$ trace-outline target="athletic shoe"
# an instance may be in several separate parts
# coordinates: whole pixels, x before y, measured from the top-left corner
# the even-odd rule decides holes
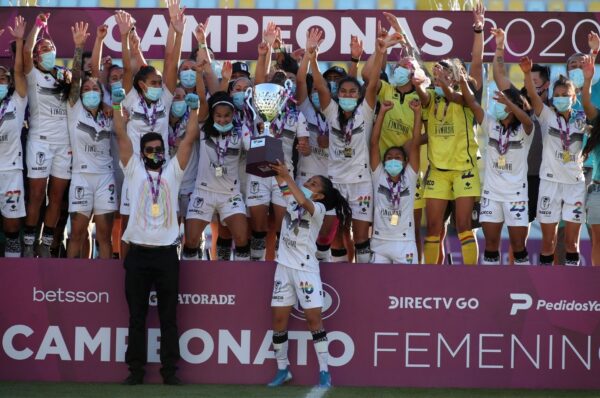
[[[183,383],[177,376],[173,375],[170,375],[163,378],[163,383],[166,385],[179,386],[183,385]]]
[[[34,246],[32,245],[23,245],[23,257],[26,258],[33,258],[35,257]]]
[[[318,387],[323,388],[328,388],[332,387],[331,380],[331,376],[329,372],[327,371],[320,371],[319,376],[319,383]]]
[[[138,374],[130,373],[128,377],[120,384],[125,385],[138,385],[143,384],[143,375]]]
[[[267,386],[270,387],[276,387],[280,386],[289,381],[292,379],[292,375],[288,368],[284,369],[279,369],[276,374],[274,378]]]

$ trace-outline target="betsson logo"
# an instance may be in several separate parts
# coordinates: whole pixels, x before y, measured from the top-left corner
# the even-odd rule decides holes
[[[539,299],[536,303],[535,309],[537,310],[575,312],[600,312],[600,302],[596,300],[581,301],[562,299],[555,301],[550,301]],[[530,294],[524,293],[510,293],[510,298],[512,302],[510,313],[511,316],[516,315],[518,311],[525,311],[529,309],[533,306],[533,300]]]

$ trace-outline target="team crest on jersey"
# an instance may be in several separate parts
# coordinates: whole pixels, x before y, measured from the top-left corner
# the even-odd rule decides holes
[[[489,206],[489,199],[487,198],[481,198],[481,208],[485,208]]]
[[[277,294],[281,292],[282,285],[283,285],[282,281],[278,280],[275,280],[274,283],[273,294]]]
[[[549,208],[551,200],[550,197],[546,196],[543,196],[541,200],[540,208],[543,210],[547,210]]]
[[[251,185],[250,190],[252,194],[257,194],[259,191],[259,182],[255,181],[251,181]]]
[[[414,254],[412,253],[407,253],[406,256],[406,264],[412,264],[413,262]]]
[[[201,208],[203,206],[204,200],[203,198],[197,197],[194,199],[193,206],[195,208]]]
[[[240,138],[240,134],[238,132],[234,132],[231,136],[231,144],[233,145],[237,145],[239,142]]]
[[[76,199],[81,200],[82,199],[84,195],[84,191],[85,191],[83,186],[76,186],[75,191],[75,197]]]
[[[44,164],[45,160],[45,153],[43,152],[37,152],[36,155],[36,163],[41,166],[42,165]]]

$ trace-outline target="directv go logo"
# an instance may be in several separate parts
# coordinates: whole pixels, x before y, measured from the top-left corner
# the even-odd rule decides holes
[[[536,303],[536,310],[556,311],[577,312],[600,312],[600,302],[596,300],[580,301],[563,299],[556,301],[550,301],[539,299]],[[524,311],[530,309],[533,304],[533,300],[530,294],[524,293],[510,293],[510,299],[512,300],[512,304],[510,314],[512,316],[516,315],[518,311]]]

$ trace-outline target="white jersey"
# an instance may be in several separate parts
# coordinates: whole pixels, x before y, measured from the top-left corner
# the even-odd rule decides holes
[[[299,133],[303,134],[302,136],[308,137],[308,132],[305,127],[302,130],[301,126],[306,124],[306,118],[296,108],[292,108],[286,113],[280,114],[272,123],[272,127],[274,128],[276,137],[281,139],[283,152],[286,165],[291,175],[293,175],[294,168],[292,159],[294,146],[294,141],[296,137],[300,137]]]
[[[416,186],[418,176],[411,166],[407,165],[399,182],[395,184],[389,178],[381,163],[372,174],[373,190],[374,195],[373,238],[385,240],[410,241],[415,241],[414,230],[414,214],[413,214]]]
[[[143,95],[139,94],[135,88],[131,89],[124,99],[122,106],[129,114],[129,121],[127,125],[127,133],[132,142],[134,155],[140,155],[140,145],[141,137],[148,133],[153,132],[159,133],[162,136],[166,149],[168,149],[168,129],[169,115],[173,96],[164,84],[163,86],[162,97],[156,102],[149,105],[146,102]],[[165,153],[167,160],[170,158],[168,150]]]
[[[356,110],[353,118],[349,120],[345,129],[351,136],[350,142],[346,142],[346,131],[341,130],[338,118],[338,113],[339,106],[335,101],[331,100],[328,107],[323,111],[330,128],[329,143],[329,164],[328,171],[329,177],[333,183],[353,183],[365,181],[369,181],[370,176],[369,167],[369,141],[373,125],[374,111],[364,99]]]
[[[317,140],[320,135],[329,133],[329,127],[325,118],[322,114],[318,115],[308,97],[299,107],[306,120],[300,127],[298,131],[298,136],[302,137],[309,136],[309,144],[311,151],[309,156],[299,155],[298,166],[298,175],[304,177],[309,178],[315,175],[321,175],[328,176],[329,149],[320,147]]]
[[[202,129],[201,134],[198,172],[196,180],[196,187],[213,192],[229,194],[240,191],[239,170],[239,165],[242,149],[247,149],[249,145],[249,135],[240,135],[235,129],[225,136],[220,135],[217,137],[208,136]]]
[[[68,124],[73,157],[72,172],[77,173],[104,174],[113,172],[113,160],[111,152],[112,119],[106,117],[101,110],[99,111],[96,119],[84,107],[79,99],[73,107],[68,106]]]
[[[170,160],[162,169],[160,176],[160,184],[157,201],[160,213],[156,216],[151,215],[153,203],[152,192],[148,174],[152,181],[152,185],[156,188],[159,172],[146,170],[140,155],[133,155],[129,161],[126,167],[121,166],[129,185],[130,215],[127,227],[122,238],[124,242],[155,246],[164,246],[176,244],[179,238],[179,226],[177,217],[179,188],[184,174],[176,157]]]
[[[586,119],[583,111],[579,111],[571,110],[571,116],[568,123],[551,108],[545,105],[538,119],[542,128],[543,142],[542,162],[539,175],[540,179],[567,184],[576,184],[584,180],[583,169],[583,159],[582,155],[583,139],[586,129]],[[568,134],[568,150],[563,149],[563,140]]]
[[[326,210],[323,204],[318,202],[313,202],[314,206],[314,212],[312,216],[303,207],[299,206],[292,195],[285,196],[287,204],[286,213],[282,223],[280,239],[276,257],[276,262],[287,267],[308,272],[319,273],[319,262],[316,256],[316,241],[323,222]]]
[[[69,139],[67,123],[67,94],[64,94],[58,87],[57,82],[52,74],[42,72],[34,66],[31,71],[26,75],[28,89],[29,111],[29,126],[28,139],[35,141],[43,141],[52,144],[69,145]]]
[[[179,142],[185,137],[186,129],[189,117],[189,112],[186,112],[174,127],[169,125],[169,154],[171,158],[174,157],[179,146]],[[198,173],[199,155],[199,140],[193,143],[192,152],[189,159],[188,164],[185,170],[181,188],[191,186],[193,187]]]
[[[9,97],[0,102],[0,171],[19,170],[23,170],[23,151],[21,141],[21,133],[23,125],[27,103],[27,97],[21,98],[16,91]]]
[[[515,130],[506,130],[493,116],[486,114],[483,121],[482,126],[488,137],[485,172],[482,197],[502,202],[528,201],[528,188],[527,184],[528,166],[528,155],[533,139],[534,133],[527,135],[522,124]],[[507,150],[501,159],[501,150]]]

